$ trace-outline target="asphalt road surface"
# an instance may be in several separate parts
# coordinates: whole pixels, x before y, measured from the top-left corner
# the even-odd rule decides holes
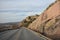
[[[22,28],[14,30],[7,30],[9,31],[0,32],[0,40],[47,40],[49,39],[42,37],[44,36],[39,35],[35,32],[31,30],[27,29],[23,27]]]

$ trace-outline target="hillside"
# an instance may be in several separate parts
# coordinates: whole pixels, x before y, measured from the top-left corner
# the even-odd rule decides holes
[[[58,0],[54,2],[53,5],[49,6],[39,17],[28,26],[29,29],[36,31],[46,36],[55,40],[60,40],[60,28],[59,30],[60,26],[60,0]]]

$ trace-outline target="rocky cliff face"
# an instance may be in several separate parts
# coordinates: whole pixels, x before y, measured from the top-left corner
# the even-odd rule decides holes
[[[47,36],[54,39],[54,38],[59,39],[60,39],[60,30],[59,32],[60,28],[59,30],[60,26],[59,27],[60,23],[60,1],[56,1],[50,8],[49,6],[49,9],[44,11],[37,19],[28,26],[28,28],[38,32],[42,33]]]

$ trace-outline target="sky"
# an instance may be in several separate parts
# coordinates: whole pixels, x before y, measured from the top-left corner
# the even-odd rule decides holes
[[[15,22],[18,22],[23,20],[24,19],[28,16],[37,14],[41,14],[49,5],[55,1],[56,0],[0,0],[0,23]]]

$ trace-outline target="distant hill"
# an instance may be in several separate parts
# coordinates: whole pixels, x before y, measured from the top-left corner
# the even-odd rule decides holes
[[[12,22],[10,23],[0,23],[0,31],[3,31],[8,30],[15,29],[19,28],[19,24],[18,26],[19,22]]]

